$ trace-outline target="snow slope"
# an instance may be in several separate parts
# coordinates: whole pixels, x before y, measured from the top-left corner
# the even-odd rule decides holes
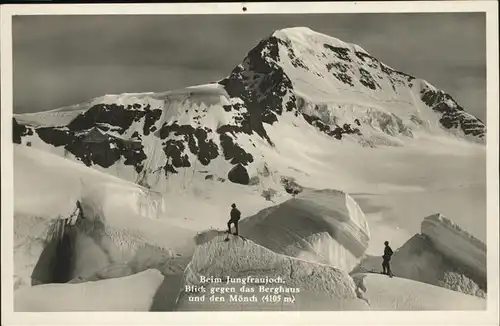
[[[306,261],[277,254],[256,244],[250,240],[244,240],[238,237],[231,236],[229,241],[224,241],[225,234],[213,234],[200,241],[192,260],[185,271],[182,289],[177,302],[177,310],[182,311],[197,311],[282,310],[314,311],[351,310],[482,310],[486,308],[486,300],[436,286],[397,277],[391,279],[384,275],[357,273],[351,277],[339,270],[330,266]],[[293,303],[287,302],[270,303],[262,300],[268,293],[296,299]],[[257,302],[239,301],[243,297],[250,298],[255,295]],[[264,284],[266,279],[282,282]],[[213,295],[223,299],[209,300]],[[253,282],[257,278],[264,278],[258,283]],[[205,300],[196,299],[204,296]],[[268,290],[274,288],[275,293]]]
[[[486,247],[484,243],[469,234],[456,224],[445,218],[439,213],[422,219],[422,232],[411,237],[399,249],[393,246],[394,254],[391,261],[391,268],[394,274],[400,277],[442,287],[456,291],[484,298],[486,297],[487,284],[486,271]],[[382,260],[380,256],[366,256],[358,267],[354,269],[353,273],[367,271],[381,271]]]
[[[486,247],[485,243],[477,239],[452,221],[448,219],[441,214],[435,214],[425,218],[422,223],[422,234],[428,237],[436,249],[451,260],[455,261],[467,269],[475,271],[480,278],[486,279]]]
[[[161,223],[170,216],[149,215],[139,209],[136,200],[122,200],[130,194],[137,194],[138,186],[62,158],[27,147],[15,146],[15,160],[19,163],[15,180],[16,203],[15,232],[18,246],[15,251],[16,277],[20,280],[17,287],[27,287],[35,264],[39,261],[41,251],[45,248],[45,235],[50,229],[51,220],[60,213],[64,219],[73,208],[72,200],[79,197],[82,201],[85,215],[97,219],[102,213],[111,245],[119,248],[120,257],[128,257],[122,261],[99,260],[103,255],[102,244],[98,248],[84,237],[82,254],[74,253],[82,259],[80,272],[70,276],[75,279],[93,279],[94,274],[101,278],[114,278],[140,271],[147,265],[154,268],[164,264],[172,257],[171,248],[189,254],[189,248],[195,245],[192,239],[195,232],[196,218],[192,225],[184,221],[190,232],[183,233],[171,225]],[[283,223],[287,226],[286,221],[272,216],[273,209],[277,212],[284,206],[292,212],[298,210],[306,213],[297,218],[316,219],[318,224],[328,230],[342,229],[358,236],[364,234],[354,232],[368,229],[362,212],[347,194],[336,191],[315,191],[305,190],[294,199],[285,202],[276,208],[261,212],[241,222],[243,234],[248,226],[256,225],[269,223],[275,227]],[[294,307],[284,305],[279,309],[320,310],[366,309],[366,304],[357,300],[335,300],[327,297],[340,291],[337,284],[328,284],[332,278],[328,275],[318,287],[332,287],[331,292],[324,290],[307,290],[309,285],[298,284],[305,287],[303,299],[299,299]],[[273,270],[272,264],[261,257],[276,255],[286,260],[293,258],[277,254],[256,244],[249,247],[250,243],[241,243],[251,252],[228,251],[228,260],[254,276],[261,268],[277,275],[288,275],[286,270]],[[212,265],[224,275],[232,265],[223,259],[225,247],[217,246],[209,250],[206,244],[200,244],[189,268],[203,270]],[[306,260],[315,260],[324,242],[307,239],[316,244],[307,255],[298,255],[302,258],[293,260],[305,266],[324,266],[315,268],[337,270],[340,276],[346,273],[327,265],[318,265]],[[223,306],[219,304],[203,305],[187,301],[181,296],[178,310],[209,309],[241,309],[242,305]],[[254,269],[248,270],[237,257],[256,257],[247,263]],[[48,195],[44,201],[28,203],[38,194]],[[351,283],[347,279],[340,283],[348,289]],[[218,236],[216,240],[223,246],[228,243],[222,241],[223,236]],[[343,220],[349,228],[341,228],[338,220]],[[277,234],[278,239],[298,239],[290,237]],[[262,304],[257,309],[271,309],[268,304]],[[113,231],[119,229],[122,237],[115,237]],[[218,220],[208,215],[207,219],[213,223]],[[334,244],[330,239],[325,249]],[[65,203],[61,198],[72,198]],[[43,192],[50,186],[51,192]],[[96,186],[85,186],[94,182]],[[155,250],[157,246],[166,250]],[[399,291],[394,297],[403,295]],[[225,201],[221,200],[216,205],[220,205]],[[198,226],[207,224],[197,222]],[[222,192],[219,196],[228,196]],[[366,246],[366,240],[361,245]],[[196,279],[195,275],[190,280]]]
[[[229,242],[224,241],[226,235],[220,234],[199,244],[195,251],[192,260],[185,271],[183,285],[178,301],[178,310],[182,311],[189,310],[340,310],[365,309],[367,305],[356,297],[354,281],[344,272],[331,266],[317,264],[275,253],[251,241],[232,236]],[[277,281],[268,284],[251,282],[246,284],[232,282],[228,284],[223,280],[228,276],[235,279],[245,279],[249,276],[253,278],[270,278]],[[266,294],[277,295],[296,298],[294,303],[272,303],[260,301]],[[234,288],[234,292],[220,293],[224,298],[224,302],[211,302],[209,298],[214,288]],[[258,302],[231,302],[231,296],[240,294],[248,298],[254,294],[258,297]],[[187,286],[202,286],[206,286],[206,292],[186,292]],[[189,296],[199,296],[206,293],[206,302],[194,302],[189,300]],[[220,278],[221,283],[211,283],[203,282],[202,276]],[[259,290],[260,285],[268,290]],[[247,290],[240,290],[244,284]],[[278,284],[277,277],[281,277]]]
[[[61,251],[75,262],[61,278],[75,282],[130,275],[149,268],[174,269],[170,264],[173,258],[190,259],[196,247],[195,235],[203,230],[225,228],[231,203],[236,203],[242,212],[241,232],[254,241],[259,254],[298,261],[309,266],[319,263],[333,265],[344,273],[351,270],[364,253],[377,256],[383,241],[389,239],[394,248],[400,247],[413,235],[420,232],[421,217],[442,211],[480,240],[484,240],[486,227],[485,125],[469,114],[450,96],[426,82],[387,66],[358,46],[303,28],[279,30],[261,41],[226,78],[214,83],[165,92],[107,95],[73,106],[42,113],[15,115],[13,123],[15,175],[15,288],[53,279]],[[394,259],[395,267],[409,278],[482,296],[487,286],[449,265],[441,253],[429,251],[419,256],[413,244],[403,246]],[[354,309],[350,301],[326,300],[326,307],[321,306],[321,294],[313,290],[301,303],[303,309]],[[70,228],[64,223],[74,209],[76,200],[81,200],[87,221]],[[462,233],[449,232],[439,223],[430,223],[426,230],[433,238],[459,239]],[[63,225],[71,250],[53,244],[49,238]],[[474,254],[462,263],[471,265],[480,254],[467,244],[464,249]],[[102,133],[100,142],[86,142],[96,128]],[[182,310],[199,307],[183,299]],[[303,190],[293,200],[290,193],[295,189]],[[305,301],[317,297],[308,308]],[[444,251],[447,244],[436,242]],[[398,255],[404,258],[397,267]],[[427,267],[437,261],[436,269]],[[410,240],[418,244],[421,238]]]
[[[144,269],[136,264],[141,262],[140,255],[151,255],[161,262],[169,257],[181,255],[192,250],[192,238],[196,232],[169,221],[167,216],[162,214],[162,197],[136,185],[65,159],[27,147],[15,146],[14,157],[16,162],[15,179],[15,214],[14,218],[15,234],[14,242],[15,278],[15,288],[31,285],[31,277],[38,263],[34,278],[38,281],[48,280],[52,278],[50,274],[51,266],[63,258],[57,243],[53,245],[54,226],[65,226],[70,254],[75,261],[65,276],[68,280],[77,277],[86,278],[111,264],[122,263],[129,263],[139,270]],[[66,225],[66,220],[75,208],[75,200],[81,200],[85,223],[72,227]]]
[[[346,272],[350,272],[365,252],[370,238],[370,234],[367,220],[358,205],[348,194],[338,191],[319,191],[305,190],[297,198],[291,199],[279,205],[263,210],[257,214],[244,219],[240,224],[240,234],[277,253],[310,261],[322,263],[334,266]]]
[[[355,274],[353,277],[358,287],[358,290],[369,305],[370,310],[403,310],[407,311],[422,310],[428,311],[445,310],[485,310],[487,305],[487,300],[449,290],[439,287],[399,277],[390,278],[384,275],[370,274]]]
[[[67,311],[71,312],[76,311],[149,311],[155,294],[158,288],[163,281],[163,277],[159,271],[151,269],[131,276],[120,278],[75,284],[47,284],[24,288],[14,292],[14,310],[18,312],[60,312]]]

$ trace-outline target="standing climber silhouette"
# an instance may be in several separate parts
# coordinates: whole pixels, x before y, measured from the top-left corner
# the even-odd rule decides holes
[[[390,246],[388,241],[385,241],[384,244],[385,246],[384,251],[384,255],[382,256],[383,260],[382,265],[383,270],[383,274],[390,275],[388,276],[393,277],[393,274],[391,270],[390,263],[391,257],[393,254],[393,252]]]
[[[227,233],[231,233],[231,224],[234,224],[236,232],[233,234],[238,235],[238,221],[239,221],[241,216],[241,212],[236,208],[236,204],[233,203],[231,206],[232,208],[230,212],[230,219],[227,224],[228,228],[228,229]]]

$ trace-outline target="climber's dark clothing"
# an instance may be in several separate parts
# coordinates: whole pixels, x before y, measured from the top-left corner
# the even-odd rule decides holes
[[[382,265],[383,270],[383,274],[391,275],[392,276],[393,275],[391,270],[390,263],[391,258],[393,254],[393,252],[390,246],[388,245],[386,245],[384,251],[384,255],[382,256],[383,260]]]
[[[230,213],[230,219],[227,224],[228,228],[228,233],[231,233],[231,224],[234,224],[235,226],[236,231],[235,234],[238,235],[238,223],[241,217],[241,212],[235,207],[233,207]]]
[[[384,256],[383,254],[384,259],[388,259],[386,260],[390,261],[391,257],[393,254],[393,252],[390,246],[387,245],[384,250]]]

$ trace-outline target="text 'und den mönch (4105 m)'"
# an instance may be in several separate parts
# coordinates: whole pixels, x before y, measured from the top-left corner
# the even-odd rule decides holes
[[[282,277],[255,277],[251,276],[241,277],[235,277],[227,276],[223,278],[199,276],[200,285],[184,285],[184,291],[189,294],[189,302],[196,302],[245,303],[267,303],[271,304],[282,303],[294,303],[296,299],[294,295],[300,293],[300,288],[286,286]]]

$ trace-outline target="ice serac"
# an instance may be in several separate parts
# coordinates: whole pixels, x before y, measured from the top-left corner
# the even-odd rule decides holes
[[[425,218],[421,224],[421,233],[413,236],[394,252],[391,262],[391,268],[397,276],[441,287],[466,294],[486,299],[487,291],[486,264],[486,245],[474,237],[454,223],[440,214],[436,214]],[[367,256],[353,272],[376,271],[381,271],[381,257]]]
[[[367,309],[366,303],[358,299],[355,292],[355,284],[349,275],[339,269],[326,265],[313,263],[279,254],[257,244],[252,241],[233,236],[227,241],[223,240],[227,237],[221,232],[205,239],[195,250],[192,260],[185,270],[182,290],[179,296],[177,309],[181,311],[190,310],[333,310]],[[267,295],[274,295],[283,298],[293,298],[293,301],[281,301],[273,303],[262,299]],[[188,291],[190,287],[204,285],[207,292]],[[238,283],[233,283],[231,280],[245,280],[249,277],[260,280],[258,282],[250,280],[248,284]],[[209,297],[214,294],[225,299],[216,301],[210,301]],[[224,293],[214,291],[218,288],[233,288],[235,292],[228,290]],[[203,302],[188,299],[202,296],[206,296]],[[258,299],[254,302],[244,300],[254,296]],[[213,278],[204,282],[202,277]],[[227,284],[228,275],[231,279]],[[272,281],[266,284],[266,279]],[[241,294],[241,300],[237,297]],[[247,290],[242,289],[243,285]]]
[[[158,270],[150,269],[134,275],[120,278],[75,284],[48,284],[31,287],[27,287],[14,292],[14,310],[18,312],[28,311],[29,312],[61,312],[66,311],[70,312],[81,311],[149,311],[155,294],[164,278]]]
[[[78,278],[86,279],[117,264],[125,263],[135,272],[144,270],[145,266],[153,266],[158,265],[186,248],[194,233],[176,225],[170,224],[163,213],[164,205],[162,196],[150,190],[52,154],[28,147],[16,145],[14,149],[14,157],[16,164],[14,183],[15,214],[14,219],[15,234],[14,243],[14,265],[15,290],[35,284],[62,283]],[[76,199],[81,202],[84,219],[69,218],[75,210]]]
[[[486,245],[481,241],[441,214],[435,214],[425,218],[422,223],[421,228],[422,234],[429,238],[437,250],[450,259],[460,265],[465,269],[474,273],[480,278],[486,280],[487,266]]]
[[[251,239],[257,243],[275,252],[313,262],[323,263],[334,266],[349,273],[362,257],[368,245],[370,234],[367,220],[359,206],[349,194],[340,191],[330,190],[313,191],[307,190],[301,193],[299,197],[287,201],[281,204],[264,210],[255,215],[241,221],[241,234]]]

